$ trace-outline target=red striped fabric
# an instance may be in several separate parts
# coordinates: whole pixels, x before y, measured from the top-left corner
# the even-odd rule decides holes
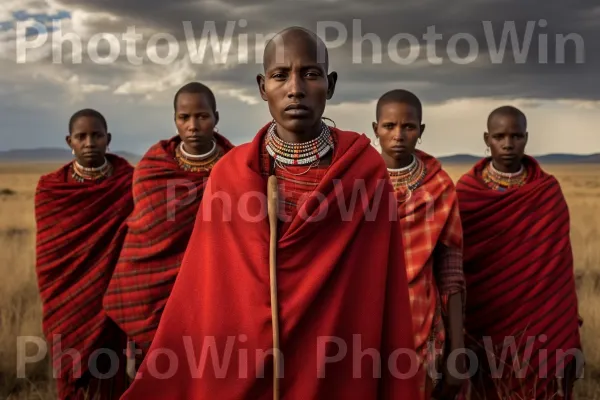
[[[443,245],[458,252],[462,251],[462,229],[459,214],[457,197],[454,183],[443,169],[439,161],[425,152],[416,150],[416,154],[425,164],[427,172],[422,184],[408,199],[406,193],[396,190],[402,239],[405,247],[404,255],[411,303],[415,346],[423,364],[420,370],[420,380],[423,390],[428,366],[428,353],[432,356],[437,348],[442,348],[446,335],[441,312],[435,312],[442,309],[446,310],[448,296],[440,291],[436,278],[442,272],[435,269],[442,263],[435,259],[435,249]],[[429,341],[433,335],[438,345],[434,349]]]
[[[59,398],[73,398],[81,385],[80,377],[84,377],[88,371],[88,361],[95,350],[108,347],[121,356],[126,344],[126,337],[122,336],[122,341],[115,343],[121,336],[117,328],[106,316],[102,309],[102,298],[117,260],[124,237],[124,223],[133,208],[131,189],[133,168],[126,160],[108,153],[107,158],[114,166],[113,176],[100,183],[77,183],[70,178],[70,163],[56,171],[40,177],[35,196],[35,214],[37,226],[36,243],[36,270],[43,309],[43,331],[52,349],[52,357],[57,376]],[[73,349],[81,356],[81,363],[72,357]]]
[[[484,348],[483,337],[490,337],[493,345],[487,349],[497,356],[496,367],[502,359],[502,348],[512,337],[519,349],[519,362],[530,361],[522,380],[513,369],[512,358],[504,356],[502,360],[508,362],[501,380],[486,380],[485,388],[488,398],[494,398],[500,389],[501,398],[545,398],[555,387],[555,377],[572,357],[567,355],[563,366],[561,352],[580,348],[578,321],[578,306],[574,279],[573,258],[569,235],[569,211],[558,181],[552,176],[544,172],[533,158],[527,156],[524,161],[530,176],[527,183],[522,187],[502,192],[489,189],[479,177],[487,160],[480,161],[456,183],[464,232],[464,267],[467,283],[466,328],[468,337],[480,353]],[[485,361],[484,371],[490,372]]]
[[[150,148],[135,169],[133,188],[135,207],[131,217],[127,220],[128,231],[118,263],[104,299],[106,313],[120,326],[142,351],[137,360],[141,361],[153,338],[165,304],[170,293],[189,239],[206,183],[211,172],[192,172],[181,169],[175,159],[175,149],[181,142],[178,136],[161,141]],[[215,134],[219,146],[226,152],[233,148],[232,144],[221,135]]]

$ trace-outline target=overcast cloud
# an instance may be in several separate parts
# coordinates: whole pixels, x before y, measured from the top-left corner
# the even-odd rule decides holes
[[[221,116],[220,130],[238,144],[249,140],[270,117],[258,93],[254,77],[261,71],[263,38],[293,24],[319,32],[330,47],[331,67],[340,74],[336,93],[326,112],[341,127],[371,134],[370,125],[374,115],[374,101],[387,90],[403,87],[414,91],[425,104],[424,117],[428,126],[422,149],[439,155],[460,152],[483,154],[481,138],[487,113],[495,106],[506,103],[520,105],[530,118],[530,153],[600,151],[600,140],[591,132],[600,121],[598,116],[600,51],[600,8],[595,1],[561,1],[473,0],[450,3],[440,0],[410,2],[341,0],[211,1],[53,0],[4,0],[0,15],[0,149],[63,145],[68,117],[79,108],[93,107],[104,113],[115,138],[113,149],[143,153],[154,141],[174,135],[172,96],[180,86],[195,79],[207,83],[215,91]],[[47,40],[36,48],[17,51],[17,24],[35,21],[48,27]],[[120,53],[115,61],[100,65],[86,48],[100,32],[116,36]],[[150,60],[153,34],[170,34],[178,41],[179,51],[171,62],[162,65]],[[216,63],[209,43],[203,60],[190,58],[214,25],[219,45],[230,44],[229,56]],[[81,63],[73,63],[70,44],[63,44],[61,57],[51,42],[74,33],[82,41]],[[122,36],[133,31],[142,37],[136,43],[135,54],[143,58],[136,63]],[[164,37],[153,52],[158,58],[168,56]],[[99,42],[98,58],[110,55],[106,40]],[[35,26],[28,31],[30,44],[36,40]],[[405,39],[393,43],[393,37],[404,33]],[[417,41],[411,45],[405,36],[411,36]],[[60,30],[53,30],[53,23],[60,22]],[[247,55],[247,60],[240,62],[238,54]]]

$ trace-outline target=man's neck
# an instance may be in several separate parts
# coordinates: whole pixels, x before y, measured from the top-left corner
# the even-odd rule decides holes
[[[321,130],[322,124],[320,120],[315,126],[302,132],[297,132],[291,131],[284,129],[281,125],[277,124],[276,129],[277,135],[284,141],[290,143],[302,143],[307,142],[316,138],[321,134],[322,128]]]
[[[521,162],[516,162],[513,164],[507,166],[505,165],[498,164],[492,160],[492,166],[498,171],[504,173],[518,173],[521,168]]]
[[[89,161],[88,160],[82,161],[78,159],[77,162],[79,165],[85,168],[98,168],[105,164],[106,159],[104,156],[103,158]]]
[[[183,144],[183,150],[187,153],[193,156],[197,156],[209,153],[212,150],[214,143],[213,141],[206,143],[203,144],[199,147],[195,149],[189,146],[186,146],[184,142]]]

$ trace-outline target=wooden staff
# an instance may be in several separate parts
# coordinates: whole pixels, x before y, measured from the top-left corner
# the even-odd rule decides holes
[[[272,316],[273,334],[273,352],[274,362],[273,385],[273,400],[280,400],[280,391],[279,386],[281,360],[280,359],[279,329],[278,310],[277,281],[276,270],[277,263],[276,261],[278,234],[278,208],[279,204],[277,179],[275,175],[270,175],[268,181],[267,191],[268,201],[268,213],[270,228],[270,255],[269,259],[270,269],[270,288]]]

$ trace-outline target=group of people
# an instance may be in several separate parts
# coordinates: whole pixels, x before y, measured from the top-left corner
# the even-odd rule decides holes
[[[421,101],[411,92],[399,89],[386,92],[376,103],[373,143],[368,136],[327,124],[324,111],[335,90],[338,74],[330,71],[325,45],[314,33],[294,26],[279,33],[264,49],[264,73],[256,76],[260,93],[274,119],[261,127],[252,141],[235,147],[216,127],[220,119],[213,91],[197,81],[181,87],[173,100],[177,134],[152,146],[135,167],[109,150],[111,139],[106,119],[96,110],[84,109],[72,115],[66,140],[75,158],[60,169],[40,178],[35,199],[37,230],[37,272],[43,308],[43,330],[50,345],[59,399],[465,399],[572,398],[573,386],[581,371],[580,325],[569,234],[569,211],[557,180],[524,152],[528,137],[526,116],[514,106],[504,106],[490,112],[484,139],[489,153],[455,184],[435,157],[417,149],[425,131]],[[277,183],[277,225],[270,225],[266,194],[274,176]]]

